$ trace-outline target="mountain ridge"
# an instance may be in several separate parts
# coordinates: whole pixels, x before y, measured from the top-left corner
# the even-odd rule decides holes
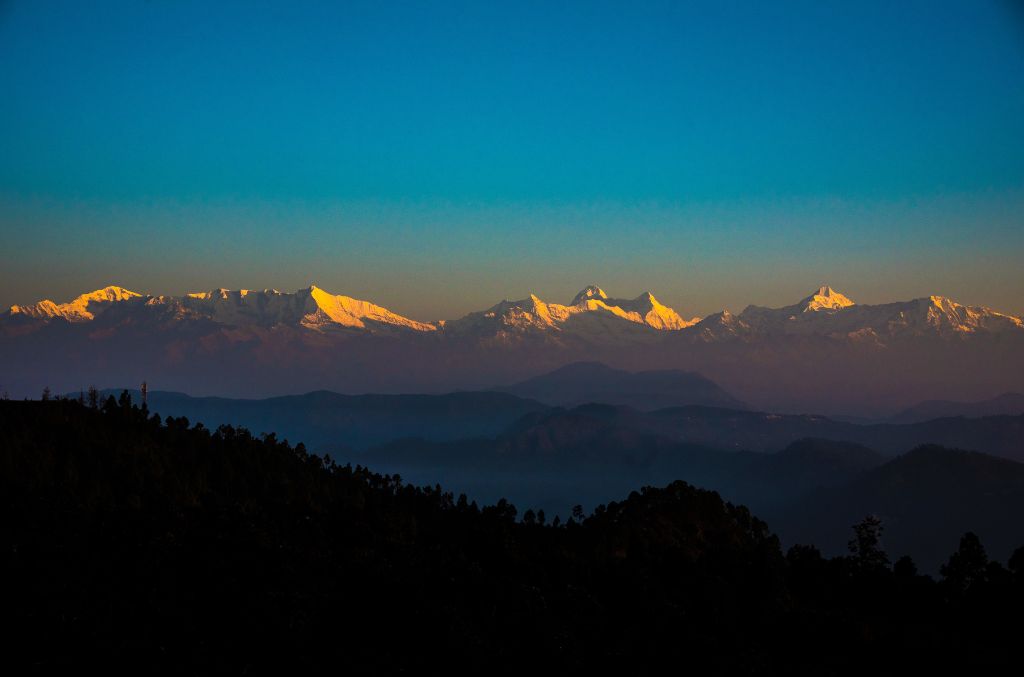
[[[295,320],[294,312],[303,311],[299,323],[315,330],[330,322],[344,327],[367,328],[366,320],[427,332],[441,330],[456,331],[462,326],[472,326],[472,319],[486,316],[515,329],[560,329],[572,317],[589,312],[597,312],[652,329],[671,331],[688,329],[709,330],[716,324],[741,325],[746,331],[771,328],[782,318],[792,320],[798,315],[808,315],[808,323],[841,316],[840,329],[845,331],[851,319],[874,329],[887,324],[892,328],[929,326],[964,333],[1018,329],[1024,331],[1024,319],[983,306],[966,306],[946,297],[937,295],[881,304],[858,304],[826,284],[795,304],[774,308],[750,305],[737,315],[726,310],[686,320],[673,309],[660,303],[649,290],[632,299],[613,298],[597,285],[588,285],[566,305],[544,301],[534,293],[522,300],[504,300],[483,311],[474,311],[455,319],[425,322],[404,317],[372,302],[340,294],[332,294],[314,284],[294,292],[282,292],[275,289],[219,289],[176,296],[142,294],[114,284],[82,295],[62,304],[45,298],[33,304],[11,306],[1,317],[82,322],[96,319],[95,311],[127,300],[146,307],[178,305],[196,312],[206,312],[211,319],[226,324],[255,318],[254,311],[279,311],[268,318],[283,323]],[[241,312],[232,313],[225,310],[232,304]],[[280,314],[290,304],[293,314]],[[782,327],[784,334],[793,327]]]
[[[584,288],[569,305],[545,301],[535,294],[450,320],[429,322],[408,318],[372,302],[334,294],[312,285],[296,292],[219,289],[180,296],[156,296],[111,286],[61,304],[45,301],[0,313],[0,388],[16,396],[37,395],[45,385],[60,391],[147,381],[164,389],[239,397],[326,389],[341,392],[437,392],[486,389],[502,383],[514,383],[577,361],[597,361],[627,371],[674,370],[697,371],[752,407],[791,412],[809,411],[879,418],[926,399],[979,399],[1018,388],[1024,377],[1024,321],[1006,314],[937,297],[877,305],[858,304],[825,284],[796,304],[774,309],[750,306],[738,314],[724,311],[689,321],[648,292],[631,299],[617,299],[595,284]]]

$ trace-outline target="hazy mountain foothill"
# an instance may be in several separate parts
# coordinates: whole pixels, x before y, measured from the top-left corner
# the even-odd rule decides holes
[[[995,470],[959,487],[972,497],[957,504],[962,516],[926,529],[927,516],[944,510],[949,501],[931,483],[934,475],[905,475],[898,494],[918,509],[901,511],[866,482],[913,457],[921,464],[932,448],[972,449],[973,468],[1019,467],[999,460],[1024,462],[1024,416],[958,417],[906,424],[853,424],[813,415],[786,415],[694,405],[647,411],[595,402],[566,408],[539,402],[596,400],[620,383],[644,383],[644,389],[625,389],[622,398],[650,401],[712,397],[731,402],[730,395],[699,375],[659,372],[655,380],[591,363],[573,364],[506,390],[530,393],[537,401],[492,391],[426,395],[342,395],[328,392],[255,400],[189,397],[179,393],[148,392],[147,403],[152,410],[214,429],[225,423],[299,442],[339,463],[352,463],[399,475],[418,485],[441,485],[481,502],[511,501],[544,509],[549,516],[567,517],[577,503],[592,508],[644,485],[661,485],[679,479],[713,490],[768,517],[783,543],[813,542],[829,554],[841,553],[850,512],[886,514],[892,521],[890,537],[928,571],[935,571],[950,542],[958,538],[965,525],[988,535],[993,552],[1005,557],[1021,534],[999,506],[1018,499],[1022,488],[1013,484],[1013,473],[1001,477],[1009,482],[995,489]],[[956,456],[936,456],[934,462],[955,477],[964,460]],[[100,399],[121,392],[103,391]],[[129,391],[137,402],[142,393]]]
[[[499,390],[428,395],[344,395],[325,391],[264,399],[234,399],[149,391],[146,400],[150,410],[213,428],[227,424],[299,443],[342,464],[351,463],[398,475],[417,485],[440,485],[486,504],[505,499],[565,519],[577,503],[592,508],[645,485],[664,485],[679,478],[747,506],[768,520],[784,544],[813,543],[831,556],[844,552],[843,534],[854,513],[885,515],[891,541],[915,559],[922,570],[934,574],[950,544],[969,528],[986,536],[993,553],[1005,558],[1023,534],[1014,521],[1005,519],[1024,491],[1012,472],[1024,458],[1024,416],[947,417],[914,423],[848,423],[824,416],[779,414],[706,404],[745,406],[708,379],[694,373],[667,370],[633,373],[592,362],[579,362]],[[951,502],[935,484],[940,474],[903,472],[896,492],[902,503],[871,482],[893,468],[915,467],[944,469],[948,478],[964,473],[957,519],[929,522],[929,515],[942,513]],[[972,450],[969,457],[928,452],[939,448]],[[645,411],[638,407],[666,402],[679,405]],[[603,398],[631,402],[634,406],[602,403]],[[101,391],[101,399],[122,391]],[[140,391],[127,392],[139,402]]]
[[[500,391],[558,406],[571,407],[593,402],[627,406],[647,411],[673,407],[695,405],[714,406],[733,409],[746,409],[745,405],[699,373],[676,370],[655,370],[636,372],[614,369],[597,362],[574,362],[553,371],[513,385],[499,388]]]

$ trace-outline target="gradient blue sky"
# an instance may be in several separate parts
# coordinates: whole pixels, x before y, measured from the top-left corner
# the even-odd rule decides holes
[[[865,303],[940,293],[1024,315],[1024,9],[1010,0],[943,2],[664,2],[460,3],[0,2],[0,305],[67,297],[110,283],[159,294],[223,287],[296,289],[311,284],[377,302],[419,319],[452,317],[531,292],[564,303],[585,283],[598,282],[614,295],[633,296],[647,289],[686,315],[793,302],[824,281]]]

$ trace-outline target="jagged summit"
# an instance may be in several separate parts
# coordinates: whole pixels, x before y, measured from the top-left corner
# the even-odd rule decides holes
[[[671,308],[660,303],[651,292],[644,292],[634,299],[628,300],[609,300],[607,305],[620,309],[626,313],[627,319],[650,326],[657,329],[668,330],[680,330],[697,323],[699,318],[688,320],[683,318]]]
[[[405,318],[385,308],[369,302],[342,295],[334,295],[311,284],[309,295],[314,307],[306,306],[310,312],[303,317],[302,324],[312,328],[317,328],[332,324],[363,329],[367,328],[367,321],[419,331],[434,331],[436,326]]]
[[[599,287],[596,285],[591,284],[582,289],[573,299],[569,305],[576,306],[590,299],[601,299],[603,300],[608,298],[607,294]]]
[[[124,300],[141,296],[141,294],[116,285],[109,285],[101,289],[85,294],[79,296],[72,302],[89,302],[93,301],[110,302]]]
[[[803,307],[803,312],[813,312],[825,310],[830,311],[835,311],[855,305],[853,301],[844,295],[834,290],[827,285],[822,285],[817,291],[800,301],[799,305]]]
[[[1005,314],[984,306],[969,306],[961,304],[945,296],[932,295],[912,301],[905,305],[912,310],[902,313],[896,324],[904,329],[918,329],[922,327],[928,327],[939,333],[951,333],[955,335],[971,334],[981,331],[999,331],[1007,329],[1024,329],[1024,321],[1020,318]]]
[[[14,305],[9,308],[9,315],[45,320],[59,318],[71,322],[82,322],[92,320],[102,306],[141,297],[142,295],[119,286],[110,285],[100,289],[80,295],[71,301],[60,305],[48,299],[26,306]]]
[[[218,288],[204,292],[190,292],[185,295],[186,298],[206,300],[217,299],[228,299],[234,297],[243,298],[253,294],[266,296],[271,295],[281,295],[282,293],[275,289],[254,290],[248,289],[232,290],[224,288]]]
[[[545,302],[533,293],[523,300],[506,300],[484,311],[471,313],[461,318],[443,324],[444,332],[456,335],[475,334],[503,339],[539,333],[555,337],[573,336],[601,343],[626,341],[647,330],[680,330],[697,323],[699,318],[687,320],[678,315],[674,310],[662,304],[648,291],[633,299],[610,298],[598,285],[589,285],[578,293],[569,305]]]

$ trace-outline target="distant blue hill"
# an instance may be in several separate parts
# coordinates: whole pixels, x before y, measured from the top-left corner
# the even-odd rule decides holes
[[[612,368],[598,362],[575,362],[550,372],[498,390],[552,405],[570,407],[590,403],[598,403],[627,406],[646,411],[675,407],[697,405],[747,410],[747,405],[732,396],[715,383],[698,373],[680,370],[654,370],[631,372]]]
[[[964,402],[941,400],[933,400],[925,401],[904,410],[887,420],[891,423],[915,423],[939,418],[960,416],[973,418],[989,416],[1006,415],[1017,415],[1024,414],[1024,393],[1005,393],[996,397],[982,401]]]

